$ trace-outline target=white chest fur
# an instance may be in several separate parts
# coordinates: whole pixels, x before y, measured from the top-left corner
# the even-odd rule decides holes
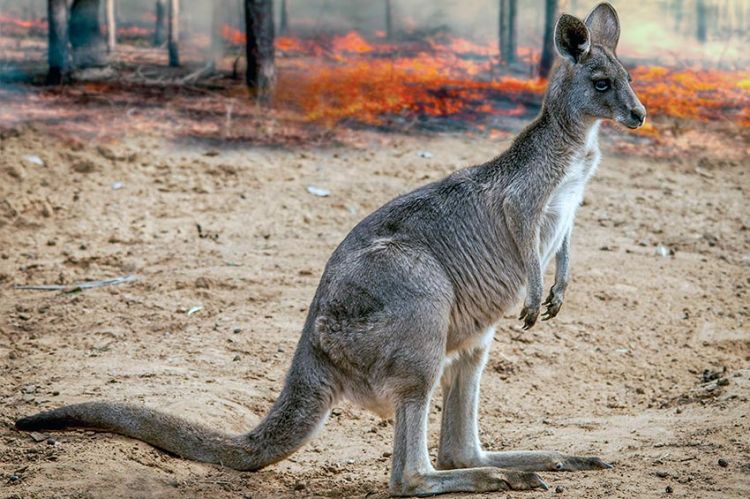
[[[577,209],[582,202],[585,186],[595,171],[600,161],[600,152],[598,146],[598,137],[599,123],[597,122],[588,133],[585,147],[574,158],[565,176],[552,195],[545,209],[540,235],[540,252],[542,268],[546,268],[550,260],[560,247],[565,237],[572,229]]]

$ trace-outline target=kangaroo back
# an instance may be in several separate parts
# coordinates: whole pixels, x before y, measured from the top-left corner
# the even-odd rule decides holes
[[[284,459],[299,448],[322,426],[329,413],[335,394],[331,378],[327,377],[328,371],[303,340],[299,346],[281,394],[267,415],[256,428],[246,434],[231,435],[151,409],[129,404],[106,402],[90,402],[66,406],[16,420],[16,429],[26,431],[57,430],[72,428],[87,428],[108,431],[137,439],[187,459],[223,465],[238,470],[254,471]]]

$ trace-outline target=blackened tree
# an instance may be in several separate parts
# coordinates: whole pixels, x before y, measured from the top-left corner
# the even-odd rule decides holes
[[[156,20],[153,44],[156,46],[161,46],[165,42],[166,20],[166,5],[165,0],[157,0],[155,6],[155,14]]]
[[[247,62],[246,83],[252,95],[263,102],[267,102],[270,98],[276,78],[274,55],[274,37],[273,4],[272,0],[245,0],[246,53]]]
[[[554,33],[555,23],[558,7],[558,0],[545,0],[545,13],[544,34],[542,51],[539,70],[540,77],[544,78],[548,77],[553,64],[555,55],[554,40]]]
[[[516,35],[517,0],[499,0],[499,46],[501,62],[508,64],[513,63],[516,59],[517,33]]]
[[[66,0],[48,0],[48,58],[49,68],[46,81],[50,84],[61,84],[69,79],[70,71],[70,58],[68,32],[68,12]]]
[[[696,24],[697,30],[696,35],[699,42],[705,43],[707,39],[707,9],[706,5],[705,0],[696,0]]]
[[[99,20],[100,0],[74,0],[70,10],[69,31],[69,38],[73,53],[73,62],[76,67],[83,68],[101,66],[106,64],[106,45]]]
[[[392,9],[391,0],[385,0],[385,26],[386,38],[390,41],[393,37],[393,28]]]
[[[179,0],[169,0],[168,19],[168,51],[169,65],[172,67],[176,67],[180,66],[179,49]]]
[[[281,0],[280,11],[280,19],[279,28],[280,34],[287,34],[289,29],[288,9],[287,4],[287,0]]]

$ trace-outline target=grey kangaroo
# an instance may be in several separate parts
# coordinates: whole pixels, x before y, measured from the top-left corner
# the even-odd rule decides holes
[[[484,164],[457,171],[446,178],[392,200],[360,222],[334,251],[323,272],[280,396],[258,426],[247,434],[231,435],[150,409],[122,403],[92,402],[70,405],[17,420],[17,430],[53,430],[75,427],[101,429],[136,438],[182,457],[253,472],[283,459],[301,447],[323,425],[333,405],[344,397],[396,422],[389,492],[398,496],[547,488],[536,472],[603,469],[612,467],[597,457],[577,457],[550,451],[486,451],[480,445],[477,420],[480,379],[498,319],[526,293],[520,319],[527,330],[535,324],[544,305],[542,320],[555,318],[561,307],[569,278],[569,254],[571,231],[584,188],[600,160],[597,137],[601,119],[612,119],[632,129],[643,125],[646,111],[631,88],[629,74],[614,54],[621,30],[615,10],[607,3],[598,5],[584,22],[564,13],[557,22],[553,39],[561,59],[551,77],[540,115],[519,135],[505,153]],[[427,425],[431,396],[440,383],[443,395],[442,426],[436,467],[430,461],[427,443]],[[544,304],[542,274],[554,255],[556,264],[555,281]]]

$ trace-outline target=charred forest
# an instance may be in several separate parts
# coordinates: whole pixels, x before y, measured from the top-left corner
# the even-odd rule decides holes
[[[0,78],[7,87],[30,84],[40,91],[73,94],[95,84],[116,96],[147,85],[150,93],[168,93],[172,99],[207,91],[243,106],[261,103],[296,126],[307,123],[320,130],[337,126],[440,131],[465,130],[482,134],[511,132],[535,114],[556,55],[551,31],[560,12],[584,13],[584,2],[552,0],[529,1],[501,0],[488,6],[478,3],[459,9],[443,4],[378,2],[359,5],[341,3],[299,4],[287,2],[222,0],[197,4],[186,0],[128,1],[105,0],[37,1],[20,5],[7,1],[0,7],[0,33],[3,45]],[[713,123],[724,121],[747,127],[747,57],[740,48],[747,38],[750,6],[744,1],[655,0],[640,7],[621,7],[643,33],[626,40],[621,55],[632,66],[637,84],[657,119],[694,119]],[[668,129],[648,125],[640,133],[647,142],[670,142]],[[242,81],[247,90],[247,99],[240,98]]]

